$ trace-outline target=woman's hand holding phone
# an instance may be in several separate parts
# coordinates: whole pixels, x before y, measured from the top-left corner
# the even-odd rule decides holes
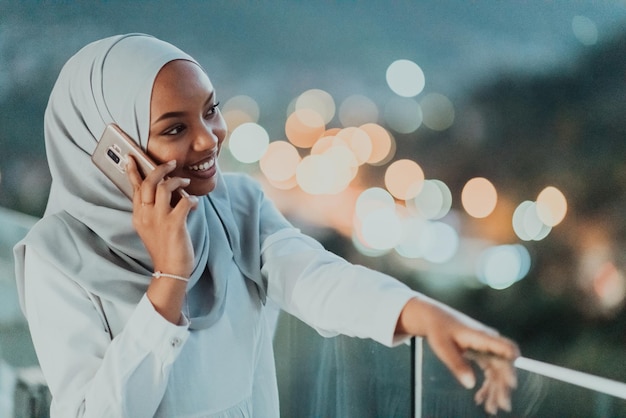
[[[171,206],[172,197],[177,189],[186,187],[189,183],[189,179],[168,176],[176,167],[175,161],[159,165],[144,178],[140,174],[135,160],[130,156],[126,169],[129,180],[133,187],[133,225],[144,244],[153,262],[156,271],[188,278],[193,270],[194,260],[194,251],[186,224],[187,215],[197,207],[198,201],[195,196],[189,196],[178,200],[174,207]],[[148,296],[158,312],[171,322],[178,323],[186,289],[185,282],[164,277],[153,280],[148,289]]]

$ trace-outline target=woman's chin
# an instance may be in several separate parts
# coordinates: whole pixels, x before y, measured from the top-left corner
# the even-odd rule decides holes
[[[196,196],[203,196],[208,194],[214,190],[217,184],[217,176],[213,176],[212,178],[200,181],[196,181],[192,180],[189,186],[184,189],[188,194]]]

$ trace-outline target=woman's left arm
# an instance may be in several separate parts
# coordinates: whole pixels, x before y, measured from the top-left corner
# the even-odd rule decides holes
[[[464,356],[473,351],[487,352],[495,356],[478,364],[485,370],[485,382],[476,395],[476,403],[484,403],[488,412],[496,412],[498,408],[510,409],[510,391],[515,385],[515,374],[511,361],[519,355],[517,347],[513,342],[498,335],[495,331],[457,311],[412,290],[396,279],[376,271],[350,263],[324,249],[318,242],[294,229],[284,229],[266,239],[262,248],[262,272],[268,279],[268,296],[277,302],[282,308],[315,328],[321,335],[328,336],[339,334],[363,338],[370,338],[388,346],[396,345],[412,336],[424,337],[437,355],[465,387],[473,387],[476,380],[468,361]]]

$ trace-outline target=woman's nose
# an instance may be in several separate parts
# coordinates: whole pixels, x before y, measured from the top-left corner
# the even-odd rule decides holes
[[[210,125],[204,127],[200,129],[196,135],[194,140],[193,147],[195,151],[202,151],[209,150],[218,146],[219,140],[218,132],[216,132]]]

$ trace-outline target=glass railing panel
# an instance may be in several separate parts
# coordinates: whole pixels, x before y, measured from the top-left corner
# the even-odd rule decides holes
[[[499,412],[497,416],[508,417],[584,417],[589,418],[626,417],[626,385],[619,381],[603,378],[559,367],[529,359],[522,358],[516,363],[518,385],[512,396],[512,412]],[[415,365],[417,373],[415,391],[417,402],[413,411],[413,416],[420,417],[485,417],[485,412],[482,407],[476,406],[473,397],[475,391],[467,391],[460,386],[427,345],[416,343],[417,358],[423,359]]]

